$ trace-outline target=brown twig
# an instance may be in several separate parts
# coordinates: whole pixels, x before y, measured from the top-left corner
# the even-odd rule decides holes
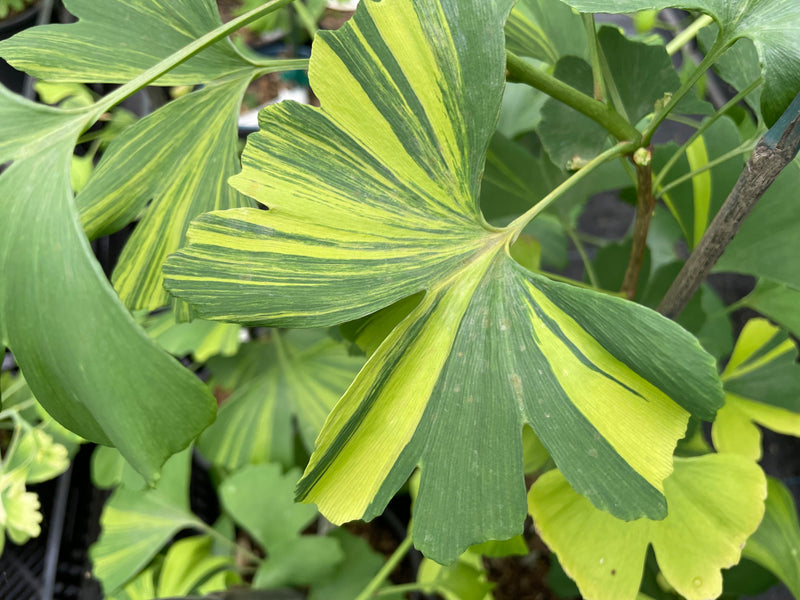
[[[669,318],[678,317],[721,256],[756,203],[777,178],[784,168],[790,164],[800,149],[800,93],[781,118],[762,138],[756,146],[733,190],[716,216],[659,305],[658,311]]]
[[[633,156],[637,174],[637,207],[630,258],[625,274],[621,291],[628,299],[634,299],[642,266],[650,223],[655,206],[652,184],[652,176],[651,153],[650,149],[641,149]]]

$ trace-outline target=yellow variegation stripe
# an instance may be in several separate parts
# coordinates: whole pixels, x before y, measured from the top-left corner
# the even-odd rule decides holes
[[[672,471],[672,454],[676,440],[684,435],[690,414],[675,403],[660,390],[634,372],[626,365],[612,356],[592,337],[534,286],[529,283],[528,290],[537,306],[557,324],[573,345],[601,372],[586,365],[546,324],[541,322],[532,306],[530,312],[537,341],[551,365],[554,375],[575,406],[613,447],[618,454],[655,488],[663,491],[662,482]],[[641,451],[648,446],[648,452]]]
[[[80,21],[72,24],[54,24],[29,29],[0,44],[0,53],[18,69],[30,73],[38,79],[51,81],[125,83],[155,64],[222,24],[215,0],[105,0],[99,3],[95,0],[70,0],[66,6]],[[226,39],[159,78],[160,85],[189,85],[231,75],[238,70],[250,70],[252,64],[238,52],[230,40]]]
[[[340,523],[362,517],[403,450],[414,434],[447,359],[462,317],[476,287],[495,257],[488,253],[459,275],[458,284],[439,292],[432,291],[392,333],[371,358],[328,419],[317,441],[317,449],[308,463],[306,473],[312,473],[333,447],[336,453],[303,500],[317,504],[330,521]],[[373,403],[344,442],[339,439],[343,429],[347,429],[366,399]],[[418,319],[424,319],[427,323],[415,338],[409,339],[408,330]],[[385,362],[393,359],[394,365],[386,380],[378,383],[377,376],[385,376]],[[396,348],[402,348],[401,356],[396,356]],[[371,396],[376,392],[380,394],[376,399]]]
[[[139,122],[113,144],[90,183],[78,199],[84,222],[92,232],[103,233],[117,228],[131,219],[136,208],[152,202],[124,248],[112,277],[115,287],[126,305],[132,309],[152,310],[168,303],[169,296],[163,288],[162,262],[182,245],[191,219],[210,210],[250,205],[249,201],[228,186],[227,179],[239,170],[236,145],[238,106],[249,80],[248,76],[225,83],[211,85],[171,103]],[[118,186],[112,185],[126,172],[131,174]]]
[[[694,213],[693,246],[697,245],[707,229],[710,213],[712,194],[712,180],[711,171],[707,170],[692,177],[692,181],[694,204]],[[704,138],[700,136],[686,148],[686,155],[691,171],[699,170],[708,164],[709,158]]]
[[[552,64],[558,61],[559,55],[557,50],[540,26],[517,6],[511,13],[507,22],[505,30],[508,37],[510,47],[523,49],[525,55],[532,55],[536,58]]]

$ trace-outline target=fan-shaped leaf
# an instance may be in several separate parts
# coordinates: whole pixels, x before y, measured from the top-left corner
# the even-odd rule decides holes
[[[198,379],[160,349],[139,329],[106,280],[94,257],[78,221],[69,181],[69,164],[78,135],[91,119],[91,111],[68,112],[28,102],[0,87],[0,163],[13,162],[0,176],[0,273],[0,340],[11,348],[36,398],[56,420],[88,440],[115,445],[139,472],[152,481],[166,458],[184,447],[214,418],[214,400]]]
[[[751,319],[744,328],[722,377],[726,393],[725,405],[719,412],[712,428],[713,441],[718,451],[738,453],[757,461],[761,456],[761,434],[757,424],[778,432],[800,437],[800,366],[796,363],[798,352],[793,342],[786,333],[762,319]]]
[[[506,249],[515,232],[487,226],[477,206],[480,179],[502,92],[505,58],[501,26],[511,2],[366,0],[349,23],[336,33],[320,33],[315,43],[310,73],[322,110],[286,102],[261,112],[262,130],[250,138],[243,173],[234,179],[237,188],[270,207],[269,212],[243,209],[203,215],[191,229],[189,248],[169,259],[165,269],[167,286],[206,317],[285,326],[326,325],[358,318],[424,290],[426,295],[376,350],[327,421],[297,492],[335,522],[377,515],[418,464],[422,472],[413,528],[416,545],[438,561],[453,561],[467,546],[490,539],[506,539],[521,531],[525,513],[521,431],[529,423],[574,486],[600,506],[626,518],[666,515],[660,483],[670,474],[675,443],[684,433],[689,411],[709,419],[722,399],[712,360],[685,331],[645,308],[597,293],[555,283],[526,271],[509,257]]]
[[[782,580],[791,591],[795,598],[800,598],[800,525],[798,521],[797,510],[791,493],[784,485],[774,478],[767,478],[768,493],[764,518],[758,529],[748,540],[743,552],[744,556],[749,558],[768,569]]]
[[[584,597],[600,600],[632,600],[637,597],[648,546],[652,545],[662,573],[669,583],[683,596],[690,600],[702,600],[718,597],[722,592],[722,569],[738,563],[745,540],[755,531],[764,513],[766,482],[764,474],[755,463],[738,456],[713,454],[689,459],[675,458],[675,472],[663,483],[670,513],[663,521],[642,520],[626,523],[596,509],[584,498],[575,493],[558,470],[550,471],[538,479],[529,491],[529,506],[536,527],[543,539],[557,555],[565,571],[574,578]]]
[[[220,410],[217,421],[203,433],[198,443],[199,450],[214,463],[234,470],[250,463],[279,462],[287,466],[294,464],[293,417],[296,417],[299,432],[306,447],[310,453],[328,414],[364,363],[363,358],[349,355],[344,345],[335,341],[323,330],[281,332],[272,330],[270,343],[254,342],[245,347],[239,355],[230,359],[217,359],[209,365],[213,375],[217,367],[238,363],[247,375],[237,382],[234,392]]]
[[[130,483],[123,483],[114,493],[105,506],[101,518],[102,533],[97,543],[93,545],[90,551],[94,574],[102,583],[107,594],[113,593],[139,572],[178,531],[197,524],[197,519],[189,508],[189,481],[191,458],[191,451],[187,450],[170,459],[165,465],[162,479],[156,488],[143,491]]]

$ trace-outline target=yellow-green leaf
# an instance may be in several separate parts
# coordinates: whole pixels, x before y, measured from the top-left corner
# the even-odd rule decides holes
[[[751,319],[744,328],[722,376],[726,393],[724,407],[720,410],[712,428],[712,437],[717,451],[737,453],[755,460],[760,459],[762,451],[760,425],[780,433],[800,437],[800,365],[796,364],[798,353],[795,344],[784,331],[763,319]]]
[[[560,472],[550,471],[538,479],[529,492],[528,501],[534,524],[545,542],[557,555],[564,569],[576,582],[584,597],[594,600],[634,600],[638,593],[648,547],[652,544],[662,574],[675,590],[689,600],[705,600],[718,597],[722,592],[722,570],[739,563],[744,542],[756,530],[763,516],[767,480],[757,464],[738,456],[709,454],[701,457],[675,459],[675,472],[663,483],[670,512],[663,521],[640,520],[627,523],[593,507],[589,501],[572,490]]]

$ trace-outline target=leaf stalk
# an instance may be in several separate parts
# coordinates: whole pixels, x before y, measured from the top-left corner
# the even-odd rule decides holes
[[[579,182],[604,163],[634,151],[638,145],[634,142],[621,142],[598,155],[577,172],[557,187],[530,209],[509,224],[505,229],[509,234],[510,243],[514,241],[529,222],[572,188]]]
[[[600,124],[619,140],[638,143],[642,136],[636,128],[611,107],[579,91],[542,70],[531,65],[518,56],[507,50],[507,61],[508,77],[510,81],[524,83],[540,90],[580,112]]]

